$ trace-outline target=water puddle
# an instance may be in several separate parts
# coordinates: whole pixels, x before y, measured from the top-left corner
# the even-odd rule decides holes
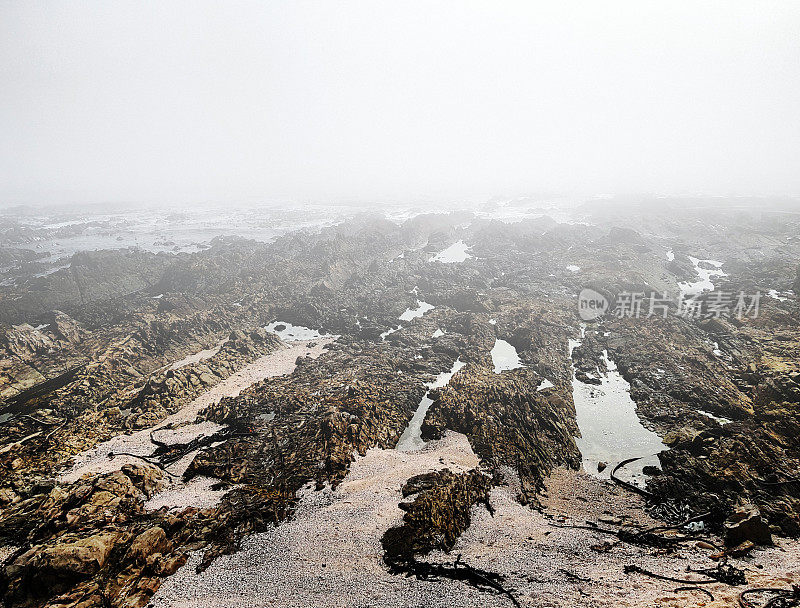
[[[399,325],[395,328],[391,328],[388,330],[380,334],[381,341],[385,340],[387,336],[392,334],[402,329],[402,325]]]
[[[694,296],[706,291],[713,291],[715,287],[711,279],[728,276],[721,268],[723,262],[707,259],[704,260],[688,256],[693,265],[698,277],[696,281],[679,282],[679,287],[683,296]],[[711,268],[706,267],[711,266]]]
[[[539,385],[536,390],[539,391],[545,390],[545,389],[554,387],[554,384],[548,379],[544,379]]]
[[[399,316],[399,320],[404,321],[412,321],[413,319],[422,317],[425,313],[435,308],[435,306],[423,301],[417,299],[415,308],[408,308]],[[381,341],[385,341],[386,337],[400,330],[404,327],[400,324],[396,328],[392,328],[380,334]],[[417,294],[417,288],[415,287],[412,293]],[[437,337],[435,334],[433,337]]]
[[[285,342],[291,342],[312,340],[325,338],[330,336],[326,334],[322,334],[317,330],[302,326],[296,326],[289,323],[278,321],[274,321],[265,327],[266,330],[276,334]]]
[[[399,320],[404,321],[410,321],[416,318],[422,317],[427,312],[435,308],[433,305],[423,301],[417,300],[416,307],[415,309],[408,308],[400,315]]]
[[[793,295],[793,291],[779,292],[774,289],[770,289],[772,290],[768,290],[767,295],[772,298],[781,302],[785,302],[789,300]]]
[[[599,375],[600,385],[586,384],[576,379],[573,371],[572,385],[577,422],[582,437],[575,439],[583,459],[583,468],[587,473],[603,478],[610,478],[610,473],[618,463],[629,458],[641,457],[641,459],[628,465],[617,473],[618,478],[643,486],[646,477],[641,470],[646,466],[660,466],[656,454],[666,449],[659,435],[643,426],[636,412],[636,406],[630,395],[630,385],[619,372],[615,364],[604,350],[603,357],[608,372]],[[582,342],[570,339],[569,352],[571,358],[574,349]],[[606,465],[603,471],[598,471],[599,462]]]
[[[524,367],[518,355],[516,348],[505,340],[496,339],[494,346],[491,351],[491,355],[494,366],[494,373],[516,369]]]
[[[395,448],[400,451],[415,451],[424,447],[425,443],[421,436],[421,427],[429,408],[433,401],[429,396],[429,390],[423,397],[408,426],[400,437]],[[434,389],[446,386],[454,375],[467,364],[457,359],[449,372],[441,372],[433,382],[426,384],[427,389]]]
[[[430,259],[430,262],[453,263],[457,263],[464,262],[466,259],[474,257],[467,251],[471,248],[465,244],[463,240],[459,240]]]

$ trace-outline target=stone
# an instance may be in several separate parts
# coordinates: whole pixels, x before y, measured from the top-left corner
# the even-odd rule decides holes
[[[159,469],[150,465],[132,464],[127,464],[122,467],[122,471],[132,482],[134,486],[144,494],[147,498],[151,498],[157,492],[164,488],[166,481],[164,473]]]
[[[768,523],[763,519],[759,510],[755,505],[748,504],[737,507],[724,523],[725,539],[727,547],[736,547],[747,541],[762,545],[772,545],[772,537]]]
[[[155,554],[160,554],[169,553],[171,549],[171,544],[167,538],[165,532],[161,527],[153,526],[136,537],[131,544],[128,550],[127,559],[141,563],[146,563],[148,556]]]
[[[728,555],[739,558],[745,556],[756,547],[755,543],[749,540],[748,540],[727,551]]]
[[[10,568],[9,573],[26,571],[32,579],[42,582],[49,581],[55,584],[72,580],[86,578],[96,573],[103,567],[119,537],[117,533],[100,533],[86,538],[63,541],[49,547],[36,547],[19,557]]]

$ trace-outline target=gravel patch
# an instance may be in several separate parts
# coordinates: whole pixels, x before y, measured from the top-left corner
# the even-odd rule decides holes
[[[304,491],[295,517],[290,521],[246,539],[240,552],[219,558],[203,574],[194,573],[201,554],[197,553],[172,578],[167,578],[151,601],[154,608],[291,607],[443,607],[512,606],[507,597],[482,592],[456,581],[423,581],[390,575],[383,566],[380,539],[385,530],[402,520],[400,485],[412,475],[446,467],[459,472],[478,465],[465,436],[448,432],[442,440],[430,443],[418,453],[371,449],[365,457],[357,459],[342,484],[336,490]],[[623,573],[624,564],[634,564],[658,572],[684,577],[687,563],[697,567],[712,567],[707,552],[691,545],[668,556],[656,550],[621,544],[603,552],[595,548],[614,538],[587,530],[554,527],[552,523],[598,521],[607,527],[616,527],[621,522],[648,526],[656,523],[643,512],[641,500],[605,481],[577,471],[556,471],[548,482],[541,512],[516,503],[513,473],[508,485],[492,490],[493,517],[482,505],[474,507],[472,524],[449,555],[433,553],[426,559],[452,561],[459,553],[467,564],[504,574],[520,605],[541,607],[732,606],[739,590],[718,584],[705,586],[717,597],[715,603],[695,592],[672,592],[680,585]],[[780,540],[778,547],[758,550],[751,557],[733,562],[747,569],[752,585],[788,587],[791,574],[800,570],[800,542]]]

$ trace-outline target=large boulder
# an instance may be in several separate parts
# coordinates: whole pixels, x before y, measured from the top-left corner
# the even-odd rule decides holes
[[[485,504],[489,509],[489,493],[492,480],[477,470],[455,474],[448,469],[411,477],[402,489],[403,497],[418,494],[412,502],[401,502],[398,506],[405,511],[402,525],[388,529],[381,540],[387,563],[394,566],[413,561],[415,555],[424,555],[434,550],[450,551],[459,536],[470,526],[472,506],[478,503]]]
[[[772,545],[772,539],[769,525],[761,516],[760,512],[756,506],[751,504],[738,506],[725,522],[725,542],[728,547],[735,547],[747,541],[762,545]]]

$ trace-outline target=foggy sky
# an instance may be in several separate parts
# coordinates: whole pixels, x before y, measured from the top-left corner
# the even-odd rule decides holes
[[[533,2],[340,1],[322,2],[54,2],[4,1],[0,6],[0,204],[118,201],[339,201],[460,199],[533,193],[800,194],[800,3],[795,1]]]

